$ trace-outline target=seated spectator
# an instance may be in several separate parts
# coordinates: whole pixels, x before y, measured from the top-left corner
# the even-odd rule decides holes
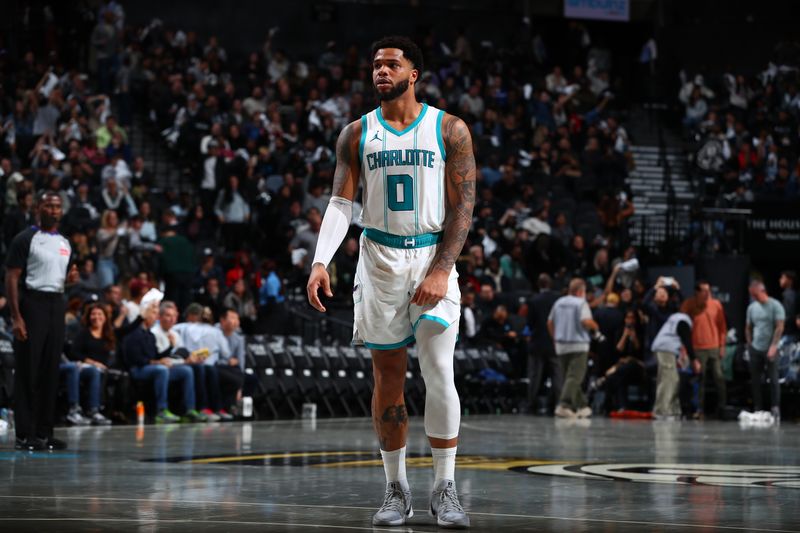
[[[127,135],[122,127],[118,125],[116,118],[112,115],[107,115],[104,125],[97,129],[95,133],[97,144],[97,148],[101,150],[105,150],[111,142],[115,134],[118,134],[123,142],[127,143]]]
[[[196,389],[198,393],[198,405],[201,409],[201,414],[211,421],[230,420],[230,415],[223,411],[222,399],[220,395],[219,374],[217,363],[221,358],[227,361],[230,357],[229,343],[220,330],[202,321],[204,308],[196,303],[191,303],[185,311],[186,322],[175,325],[172,330],[180,336],[182,345],[189,352],[184,362],[195,374]]]
[[[185,365],[175,364],[172,358],[159,356],[156,346],[155,336],[150,331],[158,318],[159,306],[155,302],[142,313],[142,326],[138,327],[124,339],[124,355],[125,363],[132,378],[138,381],[152,383],[156,399],[156,423],[175,423],[181,419],[168,409],[168,391],[169,383],[174,382],[180,383],[185,415],[191,422],[204,422],[208,419],[195,409],[194,375],[191,369]]]
[[[110,425],[111,423],[101,412],[101,387],[103,380],[103,375],[112,361],[116,340],[110,320],[103,305],[98,302],[86,306],[81,322],[82,327],[72,344],[69,357],[71,361],[61,366],[62,373],[66,376],[68,397],[70,408],[67,418],[72,424],[81,425],[88,423],[95,425]],[[87,398],[85,404],[85,418],[79,402],[79,387],[81,383],[86,383]]]
[[[499,305],[494,310],[492,316],[488,317],[481,325],[479,332],[479,336],[484,342],[506,350],[510,353],[514,348],[517,341],[518,335],[511,324],[508,320],[508,309],[503,305]]]
[[[195,301],[205,308],[209,308],[211,310],[213,318],[218,319],[220,313],[223,307],[223,300],[224,294],[221,288],[219,279],[215,277],[209,277],[206,281],[205,287],[199,291]]]
[[[608,394],[606,405],[612,410],[628,410],[627,388],[631,385],[640,384],[644,375],[642,357],[643,347],[638,329],[637,315],[635,311],[628,311],[624,318],[624,327],[620,335],[608,339],[614,343],[614,347],[618,360],[606,371],[604,376],[598,380],[597,387],[603,386],[603,380]]]
[[[250,208],[247,201],[243,197],[239,189],[239,177],[231,174],[224,189],[220,191],[216,199],[214,211],[222,228],[222,236],[228,250],[238,250],[242,248],[242,243],[247,239],[247,225],[250,219]]]
[[[103,213],[101,219],[100,228],[97,233],[98,255],[98,261],[97,268],[101,286],[105,288],[115,283],[119,274],[119,269],[115,259],[120,239],[125,232],[125,227],[119,224],[119,220],[117,212],[107,208]]]
[[[172,301],[161,301],[159,308],[159,322],[152,326],[151,331],[155,337],[157,351],[160,357],[171,357],[176,354],[176,350],[183,347],[181,335],[171,329],[176,325],[179,315],[177,307]]]
[[[125,220],[137,214],[138,210],[134,201],[128,192],[127,188],[119,184],[116,177],[111,177],[105,181],[102,191],[99,196],[96,206],[99,211],[114,210],[118,215],[120,219]]]
[[[129,321],[133,321],[139,316],[140,302],[150,288],[149,284],[137,278],[133,278],[128,285],[128,291],[130,296],[130,300],[123,300],[123,304],[127,309],[126,317]]]
[[[218,323],[216,327],[221,330],[229,345],[230,349],[227,356],[222,351],[216,364],[218,368],[220,393],[216,393],[221,399],[221,407],[219,413],[225,419],[229,419],[223,415],[228,415],[237,401],[241,398],[241,391],[244,383],[245,375],[246,356],[244,338],[238,333],[239,325],[239,317],[237,311],[230,309],[224,309],[221,313]]]
[[[222,303],[224,307],[232,309],[241,317],[243,327],[246,332],[250,332],[257,318],[257,310],[254,298],[250,290],[248,289],[244,279],[240,278],[234,283],[232,288],[224,298]]]

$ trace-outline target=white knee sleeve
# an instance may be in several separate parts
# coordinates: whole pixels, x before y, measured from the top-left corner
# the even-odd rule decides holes
[[[428,320],[421,320],[415,333],[421,370],[426,386],[426,400],[424,422],[427,437],[443,439],[457,438],[460,424],[460,401],[455,387],[453,359],[458,330],[457,323],[446,328],[435,322]]]

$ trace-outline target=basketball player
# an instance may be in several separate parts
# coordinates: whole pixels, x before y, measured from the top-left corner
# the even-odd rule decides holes
[[[424,425],[432,450],[435,480],[429,508],[441,527],[468,528],[469,519],[458,500],[454,478],[455,461],[460,421],[460,404],[454,383],[453,358],[460,313],[460,294],[454,264],[470,231],[475,195],[476,169],[470,132],[463,121],[438,109],[416,101],[414,89],[423,67],[421,50],[405,37],[386,37],[373,44],[373,85],[381,106],[343,128],[336,145],[337,162],[332,196],[323,221],[307,289],[310,303],[324,313],[317,291],[321,288],[328,298],[332,296],[327,266],[348,231],[359,183],[363,184],[363,233],[360,239],[361,250],[354,283],[354,343],[371,348],[375,385],[372,403],[373,422],[379,440],[387,481],[384,503],[373,518],[373,525],[403,525],[413,514],[405,464],[408,419],[403,394],[407,362],[406,345],[416,341],[427,392]]]

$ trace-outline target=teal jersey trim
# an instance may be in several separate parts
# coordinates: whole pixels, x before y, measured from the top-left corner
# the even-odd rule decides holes
[[[388,205],[389,198],[388,191],[388,187],[387,170],[385,166],[384,166],[382,171],[383,175],[384,189],[384,221],[385,231],[389,232]],[[382,140],[382,150],[385,151],[386,149],[386,140],[387,136],[385,133]]]
[[[415,334],[419,323],[423,320],[429,320],[440,324],[446,328],[449,328],[452,324],[441,318],[431,315],[426,314],[422,314],[417,320],[414,324],[412,328]]]
[[[442,160],[443,162],[446,161],[446,152],[444,146],[442,131],[442,125],[443,119],[445,112],[442,110],[440,110],[437,117],[436,122],[436,134],[437,140],[441,154]]]
[[[432,246],[440,243],[443,239],[443,232],[433,233],[429,233],[411,236],[407,236],[395,235],[383,232],[374,228],[365,228],[363,234],[371,240],[379,244],[395,248],[406,249],[411,249]]]
[[[379,121],[387,131],[389,131],[397,136],[401,136],[408,132],[413,130],[419,123],[423,118],[428,108],[428,105],[424,103],[419,115],[411,124],[401,131],[397,130],[388,124],[384,119],[382,115],[381,109],[379,106],[376,110],[376,115]]]
[[[414,205],[415,228],[416,233],[420,234],[419,219],[419,186],[417,178],[417,165],[414,165],[413,174],[414,200],[413,207]],[[414,136],[413,147],[416,153],[417,145],[417,140],[418,128],[414,128]]]
[[[414,342],[415,342],[415,337],[412,335],[401,341],[396,343],[386,344],[372,343],[368,342],[364,342],[364,346],[370,349],[383,350],[390,350],[399,348],[404,347]]]
[[[359,147],[359,161],[363,164],[364,149],[366,140],[367,130],[367,118],[365,114],[361,118],[361,126],[362,130],[360,138]]]

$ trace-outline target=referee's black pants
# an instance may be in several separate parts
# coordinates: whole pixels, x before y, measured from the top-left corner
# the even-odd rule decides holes
[[[27,341],[14,341],[15,361],[15,425],[17,438],[51,438],[53,433],[56,400],[59,383],[59,363],[64,343],[65,327],[65,303],[63,294],[24,290],[20,293],[20,311],[27,329]]]

